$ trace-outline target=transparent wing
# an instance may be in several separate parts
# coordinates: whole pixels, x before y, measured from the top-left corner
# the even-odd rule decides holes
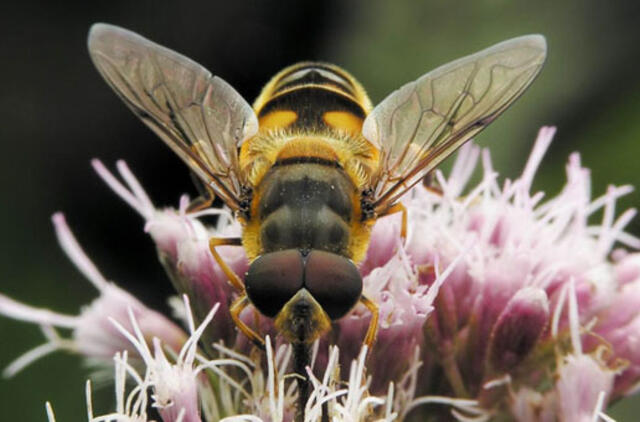
[[[502,42],[487,49],[442,66],[405,85],[391,94],[372,110],[363,124],[363,135],[382,151],[380,165],[371,185],[374,195],[374,210],[382,212],[437,165],[465,142],[489,124],[523,93],[540,71],[546,57],[546,43],[544,37],[539,35],[529,35]]]
[[[238,148],[243,141],[256,133],[258,125],[256,116],[249,104],[228,84],[191,60],[125,29],[105,24],[96,24],[91,27],[88,39],[88,46],[91,57],[98,70],[108,83],[141,120],[155,132],[201,178],[234,210],[239,209],[239,192],[244,180],[238,169]]]

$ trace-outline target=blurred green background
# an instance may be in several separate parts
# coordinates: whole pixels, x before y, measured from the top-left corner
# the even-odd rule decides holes
[[[0,92],[1,186],[0,229],[4,240],[0,262],[1,291],[34,305],[74,314],[97,294],[58,249],[49,219],[52,212],[63,210],[80,241],[105,275],[134,293],[151,307],[166,311],[165,297],[171,292],[139,217],[100,183],[88,164],[96,156],[111,166],[117,158],[125,158],[158,205],[175,205],[181,193],[194,191],[185,166],[128,111],[102,81],[89,60],[85,44],[87,30],[92,22],[104,21],[129,28],[197,60],[237,88],[240,93],[252,101],[265,81],[281,68],[298,60],[319,59],[342,65],[360,79],[376,103],[394,89],[438,65],[512,37],[529,33],[542,33],[548,38],[549,56],[542,74],[523,98],[477,139],[482,145],[490,145],[497,169],[506,177],[518,175],[540,125],[558,125],[558,133],[533,185],[552,194],[563,185],[565,160],[571,151],[581,151],[585,165],[592,169],[594,196],[602,193],[608,184],[640,184],[637,160],[640,150],[640,79],[637,75],[640,62],[640,6],[634,0],[508,1],[501,0],[451,1],[346,1],[304,2],[216,1],[164,4],[152,1],[87,2],[78,5],[28,0],[4,5],[0,18]],[[13,379],[0,379],[0,421],[45,421],[44,401],[51,400],[59,422],[86,420],[83,390],[88,371],[72,356],[57,354],[38,361]],[[0,368],[42,341],[38,328],[0,318]],[[638,420],[633,398],[617,405],[610,413],[621,421]],[[112,409],[112,386],[107,385],[95,392],[97,412]],[[621,201],[619,210],[635,206],[639,198],[636,192]],[[640,236],[640,219],[635,220],[629,231]]]

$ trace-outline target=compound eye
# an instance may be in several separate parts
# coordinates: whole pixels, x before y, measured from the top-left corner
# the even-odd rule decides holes
[[[362,292],[362,278],[358,270],[352,262],[343,256],[323,251],[314,250],[308,255],[305,268],[305,287],[322,307],[332,320],[336,320],[347,314],[359,300]]]
[[[275,317],[284,306],[303,286],[304,266],[302,256],[299,251],[294,249],[269,253],[261,256],[254,260],[250,266],[245,279],[245,284],[247,295],[256,308],[264,315],[271,318]]]

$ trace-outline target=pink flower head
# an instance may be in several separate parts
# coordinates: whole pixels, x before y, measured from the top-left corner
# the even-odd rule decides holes
[[[154,337],[162,338],[169,348],[178,350],[186,339],[186,333],[163,315],[148,308],[132,295],[106,280],[81,248],[68,226],[63,215],[59,213],[52,217],[60,245],[71,261],[100,292],[100,296],[87,306],[76,316],[69,316],[42,309],[37,309],[17,302],[0,294],[0,313],[16,319],[38,324],[47,338],[47,343],[25,354],[6,369],[5,375],[13,375],[37,358],[56,350],[68,350],[79,354],[96,363],[110,362],[113,355],[117,352],[129,350],[133,356],[137,356],[129,341],[117,331],[108,320],[113,319],[129,328],[129,311],[134,315],[145,338],[149,341]],[[63,338],[53,327],[72,330],[72,339]]]
[[[610,301],[610,306],[606,307],[597,314],[594,331],[609,344],[611,356],[609,360],[615,365],[621,366],[624,370],[615,378],[615,386],[612,396],[617,397],[635,393],[640,379],[640,279],[628,281],[626,270],[616,272],[622,279],[618,278],[619,287]],[[630,255],[617,265],[620,266],[630,266],[629,262],[624,261],[636,259],[636,254]],[[591,348],[595,348],[598,344],[597,339],[591,339],[588,343]]]
[[[391,382],[407,388],[399,395],[408,404],[416,394],[448,396],[448,402],[459,415],[491,415],[505,403],[513,403],[513,397],[534,397],[535,388],[555,367],[556,357],[540,362],[539,352],[556,342],[568,342],[579,356],[592,356],[597,346],[591,338],[582,340],[582,327],[599,318],[595,326],[608,333],[613,345],[623,334],[605,329],[607,321],[619,329],[635,320],[637,306],[625,306],[626,311],[611,308],[617,289],[615,270],[607,258],[615,241],[638,248],[640,241],[622,230],[635,211],[629,211],[614,219],[615,199],[631,191],[628,186],[610,188],[604,196],[590,200],[590,172],[581,166],[578,154],[571,155],[567,169],[567,184],[558,196],[543,201],[543,193],[529,193],[538,166],[556,130],[543,127],[522,175],[500,187],[488,153],[470,144],[462,148],[448,178],[437,172],[436,177],[442,194],[418,186],[402,200],[409,213],[408,238],[403,242],[399,235],[399,217],[381,218],[373,229],[369,250],[359,269],[364,277],[365,295],[377,303],[381,312],[377,343],[369,355],[370,391],[381,395]],[[229,231],[233,221],[222,215],[215,231],[204,229],[192,214],[184,213],[184,203],[179,212],[165,211],[161,220],[157,213],[146,211],[147,226],[179,291],[191,293],[199,316],[197,301],[220,300],[222,319],[233,294],[207,250],[206,237]],[[329,365],[326,343],[338,344],[343,367],[357,357],[370,319],[369,311],[360,306],[336,324],[317,354],[317,372]],[[243,275],[247,264],[240,248],[228,248],[226,259]],[[630,258],[619,262],[617,270],[632,286],[637,264]],[[144,202],[135,181],[122,163],[118,168],[139,203]],[[480,157],[484,173],[481,182],[470,190],[466,187]],[[246,351],[248,345],[242,335],[234,342],[234,330],[218,337]],[[589,215],[604,208],[604,218],[601,226],[588,226]],[[634,362],[628,341],[617,347],[619,356]],[[638,379],[631,365],[618,379]],[[254,310],[248,308],[242,319],[252,325]],[[476,398],[473,405],[456,401],[460,396]],[[271,326],[259,320],[260,331],[273,333]],[[546,407],[550,415],[558,415],[558,407]],[[432,380],[433,376],[444,376],[444,381]],[[616,316],[602,317],[607,310]],[[411,376],[423,382],[410,383]],[[545,403],[554,401],[540,396]]]
[[[212,319],[219,306],[215,306],[210,311],[200,326],[196,329],[187,297],[185,296],[188,324],[191,335],[177,355],[170,362],[165,353],[163,344],[158,337],[153,339],[153,354],[148,346],[143,333],[137,323],[135,315],[130,311],[129,315],[130,325],[134,328],[130,331],[115,320],[111,321],[116,328],[129,340],[143,360],[147,369],[144,384],[152,388],[153,392],[152,398],[153,404],[157,409],[165,422],[201,422],[198,389],[198,375],[202,368],[196,366],[198,343],[206,327]]]
[[[469,143],[461,149],[448,178],[438,171],[433,174],[438,186],[413,188],[401,201],[408,211],[407,239],[400,238],[400,216],[380,218],[374,226],[366,258],[358,265],[364,280],[364,294],[379,306],[378,337],[371,351],[361,346],[372,315],[362,304],[334,324],[332,330],[315,345],[307,373],[311,391],[305,407],[305,421],[318,421],[326,414],[332,421],[377,420],[389,421],[424,416],[440,420],[594,421],[611,419],[604,414],[608,402],[637,391],[640,380],[640,257],[640,240],[623,230],[635,214],[635,209],[615,214],[616,199],[632,191],[630,186],[610,187],[605,194],[592,200],[589,170],[583,167],[578,154],[572,154],[566,167],[567,183],[553,198],[531,190],[533,178],[556,129],[543,127],[520,177],[500,184],[488,152]],[[112,189],[146,219],[145,228],[157,246],[159,257],[178,292],[186,295],[184,314],[190,336],[102,278],[83,253],[69,253],[76,264],[101,291],[101,307],[93,305],[76,318],[26,307],[0,295],[0,312],[43,325],[50,342],[26,356],[19,365],[54,348],[81,350],[88,355],[116,354],[117,409],[112,420],[147,421],[146,402],[155,404],[163,422],[240,421],[292,421],[297,413],[297,384],[292,372],[292,348],[277,337],[272,323],[249,305],[240,318],[266,337],[266,353],[257,350],[234,328],[228,309],[236,295],[208,249],[208,237],[238,237],[241,229],[225,208],[189,214],[185,197],[177,209],[157,210],[124,163],[116,165],[124,185],[97,160],[94,168]],[[223,259],[241,278],[248,267],[241,247],[219,247]],[[53,325],[74,330],[73,340],[63,340],[47,327]],[[143,373],[127,363],[127,354],[139,357],[146,369]],[[479,160],[484,174],[476,186],[468,186]],[[218,215],[217,226],[209,227],[198,219],[205,214]],[[102,327],[103,337],[84,328],[83,321]],[[124,379],[128,376],[135,386],[125,399]],[[592,225],[592,215],[602,210],[601,223]],[[110,313],[116,326],[106,327],[104,315]],[[107,414],[90,420],[109,420]]]
[[[208,241],[211,236],[234,236],[240,233],[239,224],[232,219],[229,211],[224,209],[211,209],[196,213],[187,213],[188,198],[182,197],[178,210],[169,209],[157,210],[137,180],[123,161],[117,163],[118,172],[126,184],[122,184],[99,160],[93,160],[92,164],[97,173],[115,192],[138,212],[146,221],[145,228],[155,243],[158,251],[159,258],[178,292],[186,294],[191,298],[194,311],[198,319],[202,320],[214,305],[219,304],[221,316],[218,323],[210,325],[204,335],[205,343],[210,344],[215,341],[223,340],[228,344],[235,340],[235,328],[229,317],[228,307],[231,299],[232,289],[220,267],[216,264],[209,249]],[[246,257],[242,248],[224,246],[217,250],[228,265],[238,274],[244,274],[248,268]],[[215,228],[207,228],[197,218],[210,214],[218,215],[218,222]]]

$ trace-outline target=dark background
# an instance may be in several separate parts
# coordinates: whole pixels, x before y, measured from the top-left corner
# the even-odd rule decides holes
[[[555,193],[564,181],[564,164],[570,151],[581,150],[584,163],[592,169],[594,195],[600,195],[609,183],[640,185],[637,160],[640,149],[640,82],[637,76],[640,59],[640,12],[637,0],[608,2],[600,0],[538,1],[477,0],[473,2],[429,1],[332,1],[314,2],[212,1],[163,5],[156,1],[86,2],[82,5],[26,1],[4,6],[0,13],[0,141],[3,147],[0,156],[0,233],[4,243],[0,255],[1,292],[29,303],[73,314],[97,294],[58,249],[50,221],[51,213],[62,209],[80,241],[104,274],[156,309],[166,310],[165,299],[172,289],[157,262],[151,242],[143,232],[141,219],[103,185],[88,164],[96,156],[110,166],[119,158],[125,158],[158,206],[176,205],[181,192],[194,192],[186,167],[132,115],[99,77],[86,53],[86,35],[91,23],[103,21],[123,26],[193,58],[233,86],[251,102],[265,82],[281,68],[299,60],[318,59],[333,62],[351,71],[368,89],[375,104],[394,89],[438,65],[515,36],[537,32],[546,35],[550,51],[545,69],[527,94],[477,139],[491,146],[496,168],[505,176],[518,176],[540,125],[558,125],[558,134],[541,168],[534,187]],[[84,381],[88,374],[75,357],[59,353],[39,361],[11,380],[0,380],[0,420],[45,421],[44,400],[52,400],[59,422],[85,420]],[[0,318],[0,367],[42,341],[38,328]],[[112,385],[97,390],[97,412],[111,410]],[[611,413],[621,420],[632,420],[623,414],[630,404],[624,403]],[[636,204],[639,196],[634,193],[623,201],[619,211]],[[639,236],[640,226],[637,218],[630,229]]]

